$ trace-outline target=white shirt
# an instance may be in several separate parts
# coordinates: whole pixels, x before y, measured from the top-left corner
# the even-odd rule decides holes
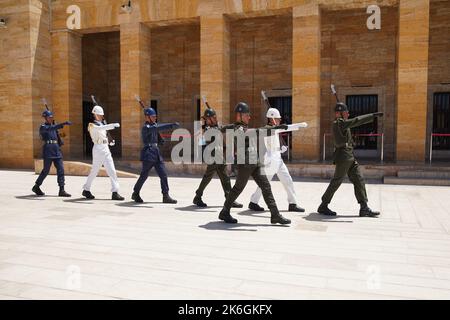
[[[106,144],[108,143],[107,130],[113,130],[116,126],[117,125],[113,123],[111,124],[104,125],[99,122],[94,123],[89,123],[88,128],[91,138],[94,144]]]

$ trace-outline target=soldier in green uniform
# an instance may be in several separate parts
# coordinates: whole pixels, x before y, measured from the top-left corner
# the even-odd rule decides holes
[[[322,202],[318,209],[318,213],[324,215],[335,216],[337,213],[329,209],[328,205],[331,201],[334,194],[338,189],[342,183],[347,174],[352,184],[353,182],[355,195],[360,207],[359,215],[362,217],[375,217],[379,215],[379,212],[373,211],[368,207],[368,202],[364,179],[361,173],[358,162],[355,159],[353,151],[353,142],[350,129],[373,121],[377,116],[383,116],[382,112],[373,113],[364,115],[349,119],[349,112],[347,106],[341,102],[337,102],[335,109],[335,115],[336,119],[333,124],[333,134],[335,150],[333,158],[333,162],[336,166],[334,176],[322,197]]]
[[[257,161],[250,161],[255,155],[257,158],[257,152],[252,154],[252,148],[259,143],[245,138],[245,148],[236,151],[238,153],[243,152],[245,155],[245,164],[238,163],[236,164],[237,173],[236,182],[226,199],[224,206],[220,213],[219,218],[227,223],[237,223],[237,219],[233,218],[230,213],[230,209],[235,201],[244,189],[250,177],[250,175],[261,189],[263,197],[271,213],[271,223],[290,224],[290,220],[285,218],[280,214],[273,196],[270,184],[266,176],[263,171],[263,167],[258,158]],[[239,102],[235,107],[236,123],[222,128],[225,129],[233,129],[237,135],[244,135],[248,128],[248,124],[250,120],[250,110],[248,105],[243,102]],[[277,129],[287,129],[286,125],[271,127],[269,134]]]
[[[224,193],[226,198],[231,190],[231,184],[230,179],[227,173],[227,167],[223,159],[221,163],[217,163],[209,164],[207,167],[198,189],[196,191],[196,195],[194,199],[193,198],[193,203],[199,207],[207,207],[207,204],[202,201],[202,196],[205,189],[211,181],[215,173],[217,173],[220,179]],[[217,117],[215,110],[211,108],[207,108],[204,112],[203,118],[205,122],[203,129],[205,133],[208,130],[221,130],[218,124]],[[232,203],[232,207],[237,208],[241,208],[244,206],[236,202]]]

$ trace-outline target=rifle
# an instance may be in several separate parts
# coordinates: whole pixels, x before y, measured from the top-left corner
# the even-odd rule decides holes
[[[205,95],[203,95],[202,98],[202,100],[204,104],[207,108],[207,109],[211,109],[211,108],[207,100]]]
[[[108,140],[109,147],[110,146],[115,146],[115,141],[109,131],[108,129],[106,132]],[[91,98],[94,104],[95,105],[99,105],[96,100],[94,95],[91,95]],[[105,119],[104,118],[102,122],[105,126],[107,123]]]
[[[270,102],[269,101],[266,95],[264,90],[261,90],[261,95],[264,103],[267,109],[271,108]]]
[[[64,145],[64,143],[62,139],[58,130],[56,130],[56,132],[58,144],[61,148],[62,145]],[[46,110],[51,111],[48,106],[48,104],[46,98],[42,98],[42,101],[44,105],[46,108]],[[52,124],[54,125],[56,124],[54,119],[53,118]]]
[[[335,88],[334,84],[331,84],[331,90],[334,95],[336,99],[336,102],[339,103],[340,101],[336,91]]]

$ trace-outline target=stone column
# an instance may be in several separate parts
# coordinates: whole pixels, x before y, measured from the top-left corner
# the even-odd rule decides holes
[[[140,132],[143,122],[143,111],[134,97],[137,93],[146,104],[151,97],[151,69],[150,52],[151,46],[150,35],[150,28],[142,23],[136,22],[125,22],[120,25],[120,66],[121,88],[121,121],[122,143],[122,158],[125,159],[135,160],[139,159],[139,154],[141,147],[141,139]]]
[[[58,122],[69,120],[74,124],[67,126],[62,130],[64,142],[63,151],[66,157],[79,158],[83,156],[83,126],[82,93],[82,43],[81,35],[71,31],[60,31],[52,33],[52,103]]]
[[[428,55],[429,41],[429,0],[401,0],[399,8],[398,74],[397,107],[397,160],[402,161],[413,161],[424,162],[426,155],[425,146],[426,142],[427,108]]]
[[[292,106],[293,122],[308,122],[308,128],[293,133],[293,159],[298,159],[312,161],[318,161],[320,157],[320,60],[321,38],[320,9],[317,3],[311,3],[299,6],[293,8],[293,49],[292,95],[293,93]]]
[[[216,110],[219,121],[224,124],[234,120],[229,118],[230,112],[230,42],[229,27],[228,23],[223,15],[214,15],[212,16],[201,16],[200,21],[201,26],[200,45],[200,89],[201,95],[206,95],[211,106]]]

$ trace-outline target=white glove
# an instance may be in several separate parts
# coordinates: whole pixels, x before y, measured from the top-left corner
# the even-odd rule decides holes
[[[112,140],[109,144],[109,146],[115,146],[115,140]]]
[[[284,144],[281,148],[281,153],[285,153],[288,149],[286,145],[285,147]]]
[[[114,127],[117,128],[121,127],[120,126],[120,123],[114,123]]]

